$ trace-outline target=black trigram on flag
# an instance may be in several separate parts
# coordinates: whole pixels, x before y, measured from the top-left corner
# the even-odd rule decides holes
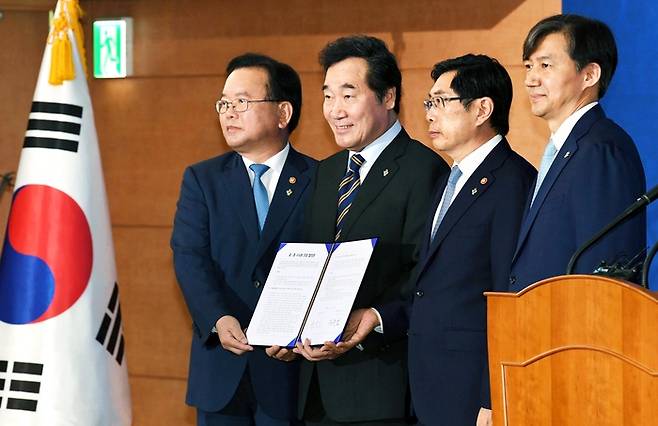
[[[96,339],[99,343],[105,347],[110,354],[114,356],[119,365],[121,365],[124,357],[125,344],[121,324],[121,311],[118,299],[118,284],[115,282],[114,288],[108,304],[107,311],[104,315],[102,322],[97,334]]]
[[[37,409],[37,399],[40,389],[40,381],[43,370],[43,364],[14,361],[10,372],[8,367],[10,363],[6,360],[0,360],[0,409],[32,411],[34,413]]]
[[[81,127],[80,123],[82,116],[83,108],[77,105],[49,102],[35,102],[32,103],[32,107],[28,122],[28,126],[24,143],[24,148],[37,148],[56,149],[74,152],[78,152],[79,139]]]

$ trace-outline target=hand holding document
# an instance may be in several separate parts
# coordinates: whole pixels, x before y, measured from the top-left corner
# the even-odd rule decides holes
[[[280,247],[247,331],[247,338],[250,345],[294,347],[297,342],[309,339],[313,345],[331,341],[338,342],[340,338],[377,240],[373,239],[335,243],[283,243]]]

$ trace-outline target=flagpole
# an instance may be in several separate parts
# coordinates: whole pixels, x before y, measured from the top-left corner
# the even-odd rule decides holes
[[[0,383],[7,384],[0,387],[0,425],[45,426],[64,424],[74,426],[129,426],[132,420],[125,342],[110,219],[92,105],[86,78],[82,30],[79,19],[82,13],[77,0],[60,0],[55,10],[52,28],[47,40],[30,112],[17,173],[2,175],[0,195],[10,183],[15,184],[0,262]]]

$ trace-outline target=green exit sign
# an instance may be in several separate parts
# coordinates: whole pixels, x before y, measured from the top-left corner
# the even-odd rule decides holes
[[[132,75],[132,18],[116,18],[114,19],[95,20],[93,24],[93,51],[94,73],[94,78],[122,78]]]

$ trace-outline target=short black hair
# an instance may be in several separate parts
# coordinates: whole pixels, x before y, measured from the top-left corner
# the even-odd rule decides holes
[[[268,74],[267,93],[268,98],[280,101],[286,101],[290,102],[293,108],[291,119],[287,126],[288,133],[292,133],[298,124],[301,112],[302,100],[302,88],[300,78],[297,72],[289,65],[278,61],[266,55],[254,53],[246,53],[233,58],[228,64],[226,70],[227,76],[237,69],[246,68],[261,68]]]
[[[467,54],[459,57],[445,60],[435,64],[431,73],[431,77],[435,82],[443,73],[456,71],[450,86],[458,96],[464,98],[460,101],[466,108],[473,99],[488,97],[492,99],[494,106],[493,112],[490,118],[490,125],[497,133],[505,136],[509,130],[509,115],[513,94],[513,90],[511,78],[503,66],[494,58],[484,55]]]
[[[546,36],[555,33],[560,33],[565,35],[569,57],[576,63],[578,72],[586,66],[591,63],[597,63],[601,69],[601,76],[599,81],[598,98],[602,98],[606,92],[617,66],[617,49],[613,33],[609,27],[601,21],[574,14],[560,14],[545,18],[537,23],[529,32],[524,42],[523,49],[523,60],[527,60],[535,51]]]
[[[376,95],[379,101],[383,102],[387,90],[395,87],[396,97],[394,111],[399,114],[402,91],[401,86],[402,76],[395,57],[388,49],[384,41],[375,37],[363,35],[354,35],[339,38],[325,46],[319,55],[319,61],[326,74],[329,67],[348,58],[363,58],[367,63],[368,68],[366,76],[367,85]]]

